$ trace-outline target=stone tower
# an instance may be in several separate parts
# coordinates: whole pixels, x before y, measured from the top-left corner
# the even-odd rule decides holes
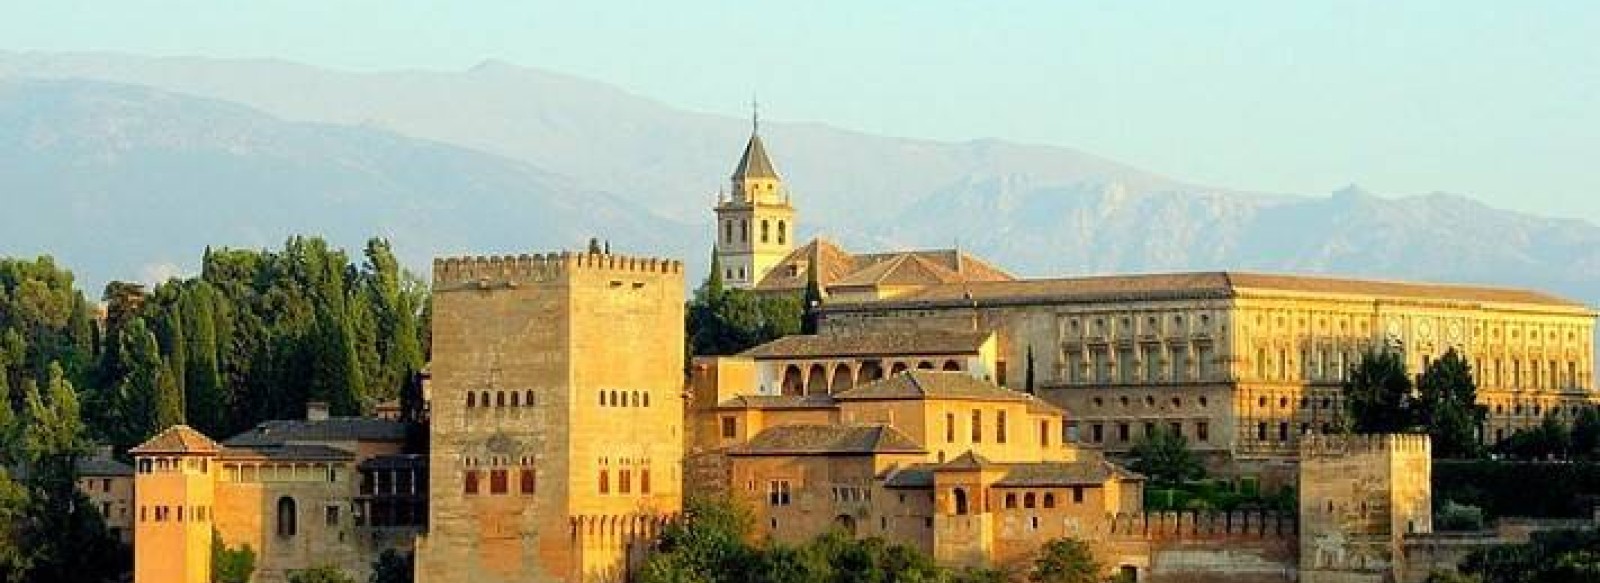
[[[725,285],[732,288],[751,289],[794,248],[795,212],[785,188],[767,153],[759,131],[759,119],[753,118],[752,133],[741,158],[730,179],[731,192],[720,195],[715,210],[716,217],[715,250],[722,267]]]
[[[1379,583],[1400,580],[1403,570],[1403,538],[1408,534],[1431,533],[1431,447],[1428,435],[1387,434],[1383,435],[1305,435],[1300,444],[1300,581],[1307,583]]]
[[[222,447],[199,432],[183,425],[175,425],[128,452],[136,458],[135,490],[137,497],[134,536],[135,540],[134,583],[210,583],[216,461]]]
[[[602,254],[563,254],[435,260],[433,267],[434,351],[431,366],[430,504],[428,533],[417,542],[417,581],[429,583],[626,581],[662,522],[681,510],[684,279],[680,262]]]

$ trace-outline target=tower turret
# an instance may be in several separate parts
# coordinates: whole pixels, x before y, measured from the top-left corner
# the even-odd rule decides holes
[[[752,132],[742,155],[730,179],[731,193],[725,197],[720,197],[714,210],[717,218],[714,236],[716,251],[722,267],[724,280],[729,287],[747,289],[755,287],[767,273],[793,249],[794,221],[795,212],[786,189],[768,154],[759,130],[759,116],[752,114]]]
[[[211,557],[216,459],[221,451],[220,446],[199,432],[184,425],[174,425],[130,451],[136,463],[135,492],[137,511],[135,527],[135,583],[208,583],[211,579]]]

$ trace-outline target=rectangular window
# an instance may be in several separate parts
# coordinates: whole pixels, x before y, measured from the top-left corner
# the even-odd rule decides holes
[[[1201,442],[1207,442],[1209,439],[1209,425],[1207,421],[1196,421],[1195,431],[1197,440]]]
[[[1048,420],[1040,420],[1039,441],[1041,447],[1048,447],[1050,435],[1050,424]]]
[[[1145,422],[1143,425],[1143,435],[1148,438],[1154,435],[1156,431],[1156,424],[1153,422]]]
[[[640,470],[639,490],[641,494],[650,494],[650,473],[647,467]]]
[[[1084,499],[1084,486],[1074,486],[1072,489],[1072,500],[1074,504],[1083,503]]]
[[[519,490],[521,494],[528,495],[534,494],[536,490],[536,482],[535,471],[530,468],[525,468],[520,470],[519,479]]]
[[[622,469],[619,473],[619,493],[624,494],[629,494],[631,491],[631,470],[627,469]]]
[[[996,374],[997,384],[1003,387],[1007,385],[1007,362],[1004,360],[997,360],[996,365]]]
[[[790,482],[787,480],[770,480],[768,496],[770,506],[788,506],[790,503]]]
[[[1175,436],[1183,436],[1182,426],[1182,422],[1170,422],[1169,425],[1169,431]]]
[[[325,507],[325,522],[327,526],[336,527],[339,523],[340,508],[336,505],[329,505]]]
[[[477,470],[469,470],[465,472],[464,485],[464,493],[471,495],[478,494],[479,490],[479,476]]]
[[[1005,411],[998,411],[996,414],[996,424],[997,434],[996,442],[1002,444],[1006,443],[1007,439],[1006,415]]]
[[[1290,430],[1289,432],[1290,424],[1287,422],[1280,422],[1278,429],[1278,437],[1280,441],[1286,442],[1289,440]]]
[[[731,416],[725,416],[721,418],[721,434],[723,439],[733,439],[737,437],[737,421],[735,417]]]
[[[1128,423],[1117,423],[1118,439],[1121,442],[1126,442],[1130,440],[1130,427]]]
[[[952,413],[946,413],[945,418],[946,428],[945,426],[945,431],[947,443],[954,443],[956,431],[955,426],[955,415]]]
[[[1097,443],[1104,443],[1104,424],[1096,423],[1091,425],[1092,442]]]
[[[1263,441],[1267,440],[1267,423],[1263,422],[1259,422],[1257,428],[1257,439]]]
[[[971,436],[972,443],[981,443],[982,439],[982,430],[981,411],[976,409],[971,411],[971,426],[970,430]]]
[[[508,472],[504,469],[495,469],[490,471],[490,494],[506,494],[508,491]]]

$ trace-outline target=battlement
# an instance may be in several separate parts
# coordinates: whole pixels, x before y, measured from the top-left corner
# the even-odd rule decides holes
[[[1268,511],[1206,512],[1181,511],[1152,513],[1121,513],[1108,517],[1110,540],[1194,540],[1282,538],[1298,534],[1298,523],[1295,517]]]
[[[1431,457],[1431,442],[1427,434],[1360,434],[1356,435],[1311,435],[1303,436],[1300,443],[1300,460],[1370,454],[1399,454],[1418,455],[1425,458]]]
[[[433,283],[436,288],[475,285],[486,288],[525,283],[548,282],[577,271],[603,271],[615,273],[654,274],[682,274],[684,265],[680,261],[657,258],[595,253],[577,253],[564,251],[559,253],[507,256],[478,256],[435,258],[433,265]]]

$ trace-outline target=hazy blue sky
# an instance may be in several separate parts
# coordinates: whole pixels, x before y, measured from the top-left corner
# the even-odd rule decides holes
[[[955,139],[994,137],[1075,147],[1189,181],[1249,189],[1320,194],[1352,182],[1382,193],[1411,194],[1438,190],[1471,194],[1499,206],[1600,221],[1600,2],[1394,2],[1036,2],[795,2],[657,3],[488,1],[421,3],[396,1],[6,1],[0,2],[0,48],[12,50],[105,50],[145,54],[280,58],[345,69],[462,69],[489,57],[599,79],[679,107],[743,115],[752,92],[759,94],[768,118],[816,121],[883,134]]]

